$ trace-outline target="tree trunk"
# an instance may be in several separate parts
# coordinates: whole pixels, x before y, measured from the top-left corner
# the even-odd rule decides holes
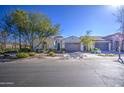
[[[118,61],[122,63],[123,63],[123,59],[121,57],[121,44],[123,43],[119,42],[118,51]]]
[[[21,32],[19,32],[19,49],[21,49]]]
[[[31,51],[33,51],[33,41],[32,43],[31,41],[30,46]]]
[[[16,37],[15,40],[15,50],[17,48],[16,45]]]
[[[2,46],[3,50],[6,49],[7,37],[7,36],[6,32],[2,32]]]
[[[89,45],[87,43],[86,48],[87,48],[87,52],[89,52]]]

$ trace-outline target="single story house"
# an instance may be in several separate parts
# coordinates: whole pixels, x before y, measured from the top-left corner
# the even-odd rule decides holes
[[[67,51],[70,52],[72,52],[85,51],[85,46],[80,42],[82,37],[84,36],[79,37],[73,36],[72,36],[65,38],[62,36],[53,36],[46,39],[46,45],[45,47],[49,49],[55,49],[59,51],[63,48]],[[120,35],[120,33],[116,33],[111,35],[105,36],[90,36],[94,39],[95,43],[91,46],[93,46],[93,48],[99,48],[103,51],[117,51],[119,40],[118,42],[118,37],[116,37]],[[39,40],[37,38],[34,42],[34,45],[35,49],[42,49],[43,47],[44,46],[40,45],[36,48],[35,46],[38,44]],[[124,50],[124,41],[122,45],[122,50]]]

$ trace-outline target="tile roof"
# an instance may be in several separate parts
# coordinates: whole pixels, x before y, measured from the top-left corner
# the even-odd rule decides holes
[[[105,39],[104,40],[103,36],[90,36],[91,38],[95,40],[104,41]],[[81,38],[85,37],[83,36],[79,37]]]

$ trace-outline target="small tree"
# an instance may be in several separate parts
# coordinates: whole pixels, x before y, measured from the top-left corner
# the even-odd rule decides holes
[[[122,42],[124,39],[124,7],[122,6],[121,6],[117,8],[117,13],[115,15],[117,18],[117,22],[120,23],[120,32],[121,30],[120,36],[119,34],[116,38],[116,41],[117,39],[119,43],[118,48],[118,53],[119,51],[118,55],[119,57],[118,60],[122,62],[123,62],[122,58],[121,57],[121,52],[120,54],[121,50],[121,47],[123,43]]]
[[[36,47],[37,47],[41,44],[43,48],[45,48],[44,45],[45,43],[43,42],[47,42],[46,41],[49,36],[53,36],[57,34],[58,33],[60,29],[60,25],[59,24],[53,25],[50,19],[45,16],[40,16],[42,17],[41,20],[40,20],[38,25],[36,29],[37,29],[36,34],[40,42],[39,43]]]
[[[91,31],[86,31],[86,35],[81,38],[81,43],[83,43],[86,47],[86,51],[90,51],[92,48],[93,43],[94,45],[94,39],[90,37],[90,35]]]

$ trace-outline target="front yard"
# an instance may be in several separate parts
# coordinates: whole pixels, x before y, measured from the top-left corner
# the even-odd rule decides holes
[[[112,61],[115,60],[119,59],[118,58],[118,54],[116,52],[115,54],[109,53],[106,52],[106,53],[95,54],[93,53],[76,52],[72,53],[56,53],[52,51],[44,53],[29,52],[21,52],[13,55],[16,57],[6,56],[5,59],[2,55],[0,58],[0,62],[8,62],[25,59],[37,58],[41,58],[41,60],[44,59],[50,59],[48,58],[55,59],[63,59],[70,60],[68,59],[75,60],[73,59],[82,60],[87,60],[85,59],[89,60],[87,59],[92,60],[97,60],[95,59],[99,60],[97,59],[102,60],[100,59],[104,60],[108,59]],[[121,54],[121,55],[124,60],[124,54]]]

